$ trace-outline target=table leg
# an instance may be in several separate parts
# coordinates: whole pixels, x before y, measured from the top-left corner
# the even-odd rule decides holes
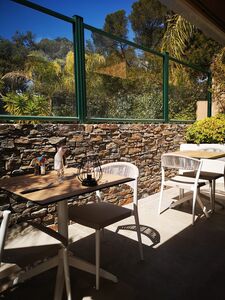
[[[22,273],[14,280],[14,284],[16,284],[24,281],[40,274],[48,270],[57,266],[58,264],[58,257],[56,256],[52,258],[51,258],[44,262],[37,265],[37,266],[30,268],[32,269],[25,271],[27,272]]]
[[[69,265],[70,265],[76,268],[81,270],[92,274],[96,274],[96,267],[95,265],[88,262],[80,258],[73,256],[69,256]],[[100,268],[99,275],[104,278],[112,281],[116,283],[118,282],[118,280],[116,276],[105,270]]]
[[[54,300],[60,300],[62,299],[64,284],[64,273],[63,262],[63,258],[62,253],[63,249],[60,249],[58,255],[58,266],[57,270],[56,281],[54,295]]]
[[[58,211],[58,232],[63,235],[67,240],[68,238],[68,206],[67,201],[60,201],[59,200],[57,209]]]

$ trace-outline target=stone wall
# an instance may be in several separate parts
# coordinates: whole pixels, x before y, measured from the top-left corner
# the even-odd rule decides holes
[[[184,133],[187,125],[169,124],[102,124],[92,125],[88,124],[84,125],[74,124],[38,124],[34,125],[20,124],[0,124],[0,177],[9,176],[14,169],[22,168],[25,172],[32,171],[29,165],[35,153],[45,152],[48,158],[50,170],[53,166],[53,160],[55,152],[55,145],[62,140],[66,140],[69,150],[67,161],[69,164],[84,156],[94,153],[99,154],[101,163],[117,161],[127,161],[136,164],[140,172],[138,187],[138,198],[147,196],[158,191],[160,184],[160,160],[162,153],[173,151],[179,149],[179,145],[184,142]],[[29,215],[48,224],[56,222],[56,210],[54,205],[45,208],[41,208],[30,203],[18,203],[11,196],[9,200],[13,203],[16,212],[13,216],[14,223],[24,215]],[[115,188],[107,191],[107,199],[110,201],[119,201],[121,205],[129,201],[131,196],[128,190]],[[7,208],[9,197],[1,192],[0,195],[0,210]]]

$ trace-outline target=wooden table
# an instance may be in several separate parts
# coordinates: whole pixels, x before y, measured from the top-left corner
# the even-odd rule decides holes
[[[121,184],[134,180],[135,179],[109,174],[104,174],[98,183],[98,185],[93,187],[88,187],[82,186],[80,182],[77,178],[77,169],[73,168],[65,169],[65,177],[63,182],[58,182],[56,172],[52,171],[43,176],[27,175],[8,178],[0,180],[0,188],[15,195],[22,197],[23,200],[31,201],[43,206],[55,203],[57,203],[58,217],[58,232],[68,239],[68,199],[77,196]],[[69,256],[69,265],[90,273],[95,274],[95,265],[74,256]],[[52,258],[38,266],[33,268],[34,270],[33,274],[36,275],[58,265],[58,259]],[[100,268],[100,276],[108,279],[117,282],[116,276]],[[63,282],[61,273],[57,281],[55,295],[62,293],[62,286]]]
[[[225,152],[220,152],[208,151],[190,150],[185,150],[183,151],[179,151],[173,152],[173,154],[182,155],[194,158],[201,159],[216,159],[220,158],[225,157]]]

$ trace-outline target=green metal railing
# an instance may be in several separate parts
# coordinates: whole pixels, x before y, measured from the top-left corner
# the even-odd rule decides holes
[[[210,92],[212,81],[210,71],[201,68],[195,65],[184,62],[169,56],[169,52],[161,53],[143,46],[141,46],[135,43],[103,31],[84,23],[83,18],[79,16],[75,16],[71,18],[31,2],[26,0],[10,0],[12,1],[61,20],[70,23],[72,26],[74,54],[74,73],[75,83],[76,107],[77,115],[73,117],[47,116],[18,116],[0,115],[0,119],[5,120],[38,120],[78,122],[82,123],[95,122],[163,122],[167,123],[171,121],[169,118],[169,62],[172,61],[201,72],[207,75],[208,79],[207,83],[208,87],[207,92],[208,109],[207,112],[208,116],[211,116],[212,105],[211,100],[211,90]],[[130,119],[114,118],[87,118],[87,105],[86,92],[85,69],[85,52],[84,33],[84,29],[87,29],[106,37],[133,47],[137,49],[145,51],[162,58],[163,60],[163,119],[158,119],[154,120],[150,119],[136,119],[128,118]]]
[[[165,52],[163,55],[163,114],[164,122],[167,123],[168,123],[169,119],[169,99],[168,95],[169,79],[169,56],[168,52]]]

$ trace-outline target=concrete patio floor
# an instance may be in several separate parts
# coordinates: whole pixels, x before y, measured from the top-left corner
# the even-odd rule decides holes
[[[192,218],[190,204],[186,203],[175,209],[167,209],[159,216],[156,211],[160,194],[155,194],[149,197],[139,200],[139,214],[141,227],[143,231],[144,257],[144,262],[139,262],[139,254],[135,231],[120,230],[118,234],[114,233],[118,225],[133,224],[133,219],[127,219],[110,227],[105,231],[101,246],[101,267],[117,276],[119,280],[117,284],[104,279],[100,280],[100,290],[96,291],[94,287],[95,281],[95,276],[70,267],[73,300],[132,300],[136,299],[171,300],[179,299],[186,300],[214,299],[219,300],[225,299],[225,210],[216,205],[216,212],[208,219],[203,216],[198,218],[194,226],[191,225]],[[17,287],[1,295],[2,299],[33,300],[39,299],[44,300],[53,299],[56,269],[52,269],[21,284]],[[94,235],[92,230],[88,230],[84,227],[75,224],[70,227],[70,235],[74,242],[70,249],[78,256],[94,263]],[[40,249],[46,243],[55,243],[38,232],[29,232],[30,239],[26,235],[22,235],[19,240],[15,240],[7,244],[7,248],[28,247],[26,260],[33,247],[39,245]],[[166,192],[165,208],[178,193],[173,188]],[[225,196],[221,195],[219,199],[225,202]]]

